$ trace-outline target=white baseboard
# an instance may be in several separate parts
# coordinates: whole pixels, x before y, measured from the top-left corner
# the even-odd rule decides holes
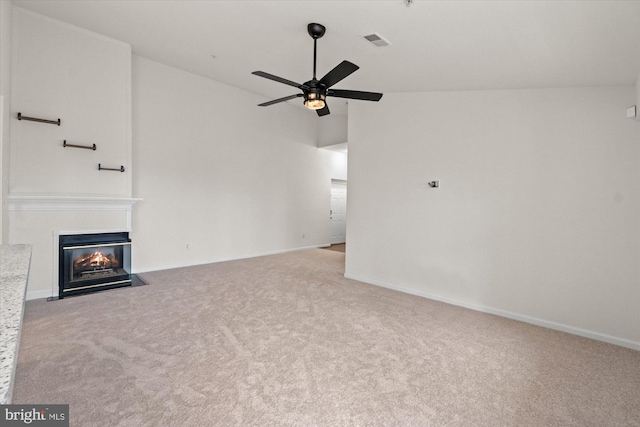
[[[36,299],[47,298],[52,296],[52,292],[49,288],[49,290],[37,290],[31,291],[27,290],[26,296],[25,299],[28,300],[32,300]]]
[[[150,269],[142,270],[134,270],[132,273],[134,274],[172,269],[179,268],[223,262],[259,257],[264,256],[280,254],[297,251],[324,248],[331,246],[330,244],[320,244],[316,245],[301,247],[278,250],[249,254],[236,257],[220,258],[194,264],[186,265],[168,265]]]
[[[355,275],[345,274],[344,277],[349,279],[356,280],[361,282],[386,288],[413,295],[462,307],[519,321],[592,339],[640,351],[640,342],[630,340],[575,327],[562,324],[500,309],[490,307],[449,298],[434,294],[424,292],[409,288],[401,287]]]

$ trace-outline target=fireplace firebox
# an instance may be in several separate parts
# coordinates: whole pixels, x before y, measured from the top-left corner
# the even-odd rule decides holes
[[[132,285],[131,266],[131,243],[128,232],[115,232],[113,233],[103,233],[64,235],[59,235],[59,298],[84,293]]]

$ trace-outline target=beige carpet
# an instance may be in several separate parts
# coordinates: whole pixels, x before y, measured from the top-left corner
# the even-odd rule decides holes
[[[340,244],[333,244],[327,247],[322,248],[322,249],[331,250],[344,253],[346,250],[346,244],[344,243]]]
[[[640,426],[640,352],[611,345],[344,279],[344,253],[317,249],[264,257],[143,274],[148,286],[119,289],[52,302],[36,301],[27,302],[13,403],[70,403],[71,426],[501,426]]]

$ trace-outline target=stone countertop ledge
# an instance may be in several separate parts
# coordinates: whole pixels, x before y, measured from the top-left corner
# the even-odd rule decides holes
[[[11,404],[11,399],[20,339],[20,334],[24,310],[25,296],[31,257],[31,245],[1,245],[0,250],[0,404]]]

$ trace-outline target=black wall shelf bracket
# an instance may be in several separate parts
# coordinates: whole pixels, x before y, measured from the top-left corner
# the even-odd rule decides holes
[[[101,164],[98,165],[98,170],[103,170],[114,171],[125,172],[125,168],[124,166],[120,166],[120,168],[106,168],[101,166]]]
[[[60,126],[62,121],[58,118],[57,120],[49,120],[23,116],[19,111],[17,116],[18,120],[25,120],[38,122],[42,123],[53,124]]]
[[[96,144],[92,144],[91,146],[87,145],[82,145],[68,144],[66,140],[64,140],[63,145],[63,147],[69,147],[86,149],[90,149],[94,151],[97,149],[97,148]]]

